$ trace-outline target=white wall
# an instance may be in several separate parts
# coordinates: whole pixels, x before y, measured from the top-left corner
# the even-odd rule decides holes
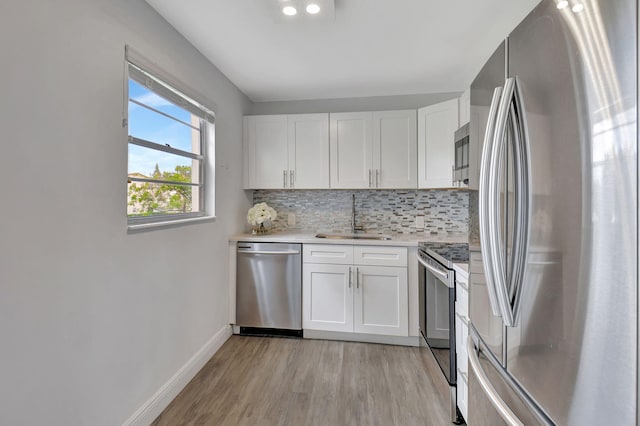
[[[0,179],[1,184],[0,209],[0,425],[114,425],[123,423],[228,322],[227,237],[241,230],[249,199],[242,189],[241,155],[242,115],[249,111],[250,101],[142,0],[3,0],[0,4]],[[135,234],[126,234],[126,186],[127,156],[126,130],[122,128],[124,44],[128,44],[216,103],[216,163],[227,162],[231,167],[217,170],[217,221]]]

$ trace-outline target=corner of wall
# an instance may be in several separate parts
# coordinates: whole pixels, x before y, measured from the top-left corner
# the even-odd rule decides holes
[[[130,417],[122,423],[125,426],[145,426],[151,424],[186,386],[213,356],[232,335],[232,331],[231,326],[227,325],[221,329],[197,352],[148,400]]]

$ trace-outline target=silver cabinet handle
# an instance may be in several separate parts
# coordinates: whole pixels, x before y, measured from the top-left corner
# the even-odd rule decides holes
[[[500,317],[501,313],[498,302],[495,283],[496,279],[493,264],[490,259],[494,254],[492,250],[490,231],[488,226],[492,213],[490,207],[492,205],[489,201],[493,191],[490,164],[497,160],[492,158],[492,148],[494,139],[496,114],[502,91],[502,87],[497,87],[494,91],[490,108],[487,125],[485,132],[481,160],[479,186],[479,225],[481,244],[483,252],[482,259],[486,277],[488,294],[493,315]]]
[[[376,173],[375,186],[377,188],[379,187],[379,183],[381,174],[380,169],[376,169]]]
[[[352,286],[352,267],[349,267],[349,273],[348,288],[351,288]]]
[[[290,188],[294,188],[294,171],[292,170],[290,170]]]
[[[283,188],[284,188],[288,187],[286,186],[287,182],[287,171],[285,170],[283,170]]]
[[[356,288],[359,289],[359,269],[360,268],[356,267],[356,275],[355,273],[356,281]]]
[[[372,169],[370,169],[368,170],[369,176],[368,174],[369,178],[369,188],[373,187],[372,186]]]
[[[471,336],[468,336],[466,345],[467,345],[468,358],[472,369],[476,375],[480,384],[486,395],[504,420],[511,426],[524,426],[522,423],[509,407],[501,398],[487,377],[481,366],[476,349]]]

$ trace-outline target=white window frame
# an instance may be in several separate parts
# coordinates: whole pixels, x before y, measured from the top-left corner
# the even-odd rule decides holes
[[[194,93],[184,85],[164,72],[155,65],[127,46],[125,50],[124,113],[123,126],[128,129],[128,119],[129,115],[128,106],[130,101],[144,108],[198,130],[200,134],[200,153],[198,154],[174,148],[157,142],[145,140],[128,135],[127,140],[127,146],[135,145],[173,154],[189,159],[199,160],[198,170],[192,170],[192,174],[198,172],[197,183],[177,182],[146,178],[127,176],[127,183],[134,182],[154,183],[198,187],[198,211],[185,213],[175,213],[144,216],[127,216],[128,230],[141,229],[160,226],[173,225],[215,218],[214,211],[215,184],[213,172],[209,178],[209,170],[213,171],[212,167],[215,149],[213,145],[214,135],[215,113],[192,97],[185,94],[185,92]],[[145,87],[152,92],[168,100],[199,118],[199,127],[180,120],[152,107],[129,98],[128,88],[130,79]],[[127,189],[127,207],[129,197]],[[129,161],[127,148],[127,163]]]

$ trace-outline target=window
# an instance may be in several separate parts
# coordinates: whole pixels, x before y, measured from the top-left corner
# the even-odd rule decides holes
[[[128,97],[127,108],[128,142],[127,217],[129,225],[140,225],[194,218],[207,216],[207,211],[212,212],[207,195],[207,164],[214,151],[210,143],[213,139],[213,113],[169,84],[128,60]]]

